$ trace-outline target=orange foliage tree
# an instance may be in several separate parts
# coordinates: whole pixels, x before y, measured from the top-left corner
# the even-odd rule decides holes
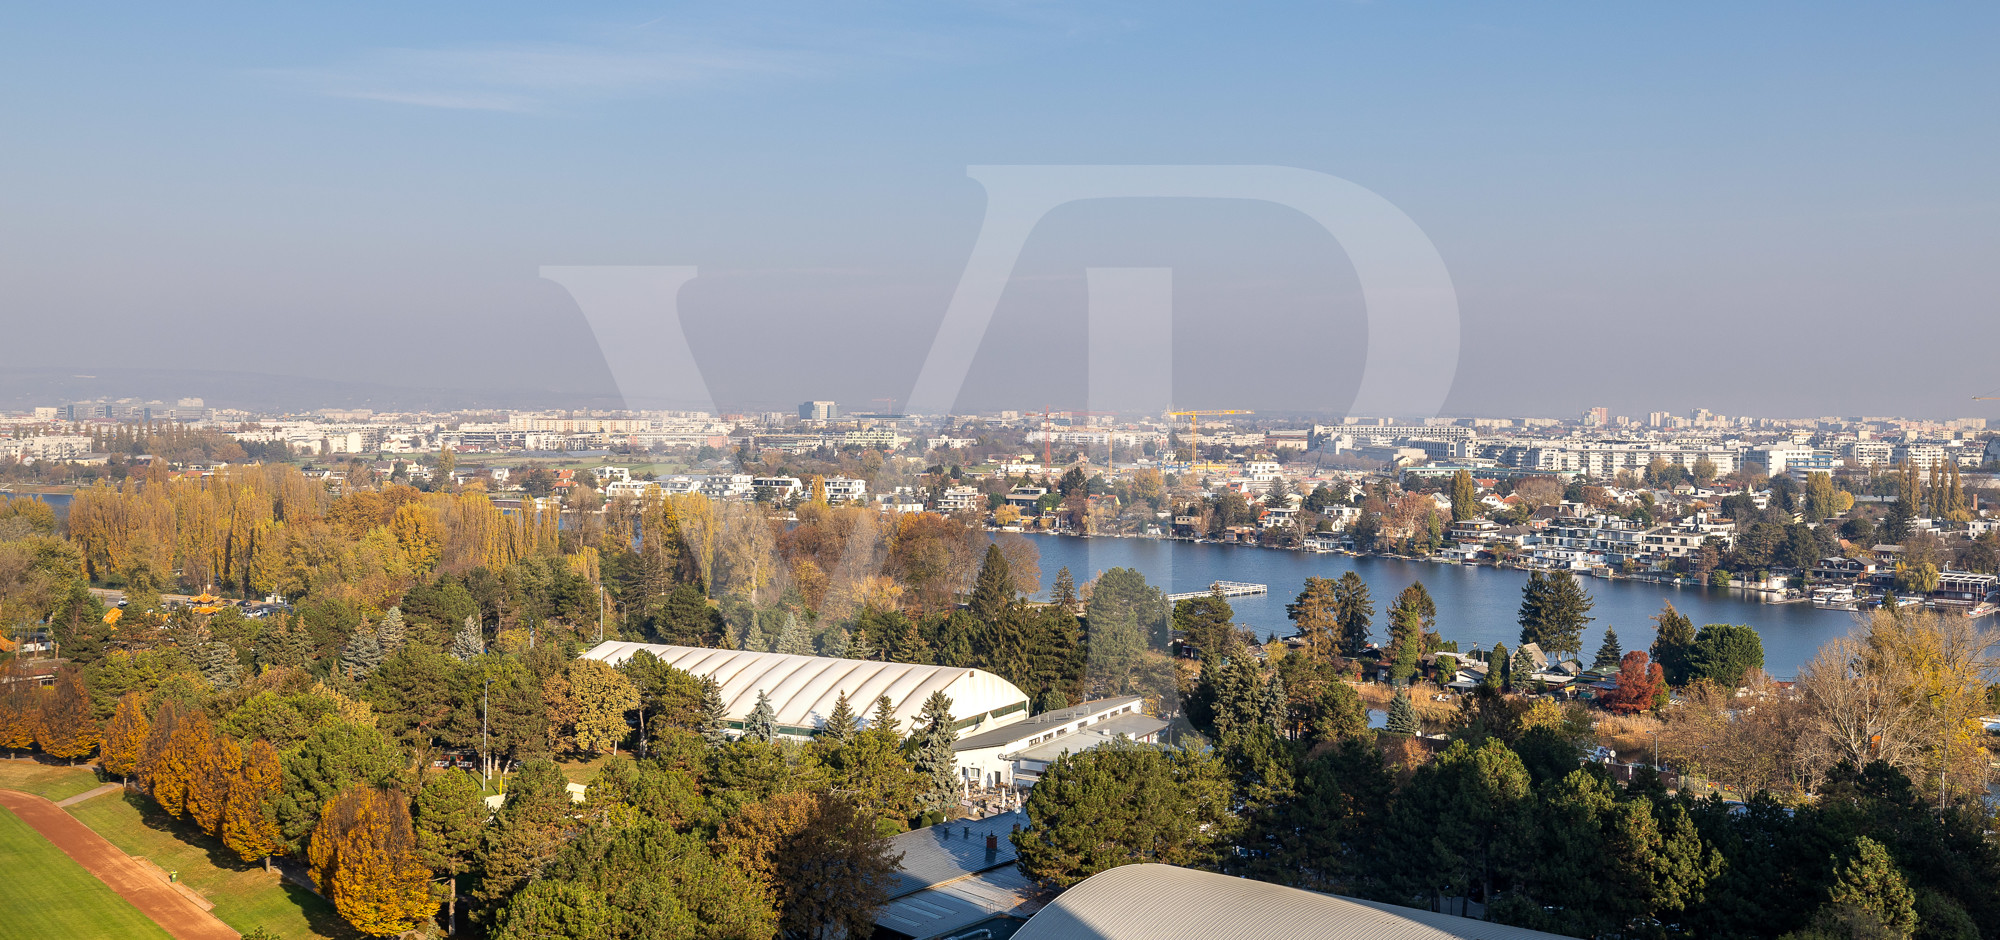
[[[128,692],[119,699],[113,716],[105,728],[101,749],[101,763],[106,772],[118,775],[127,780],[138,774],[151,724],[145,714],[143,697],[138,692]]]
[[[267,741],[257,740],[243,751],[238,770],[231,780],[220,826],[220,838],[246,862],[262,859],[268,870],[270,857],[284,848],[283,835],[276,821],[272,803],[282,785],[282,773],[277,753]]]
[[[74,668],[64,667],[57,672],[54,686],[43,694],[36,729],[36,740],[41,749],[50,756],[73,761],[89,756],[96,749],[99,739],[99,728],[92,711],[91,701],[81,673]]]
[[[430,871],[419,861],[414,830],[406,801],[398,791],[361,785],[346,790],[327,803],[310,842],[309,859],[314,880],[346,921],[360,932],[374,936],[392,936],[406,932],[436,912],[438,904],[429,894]]]

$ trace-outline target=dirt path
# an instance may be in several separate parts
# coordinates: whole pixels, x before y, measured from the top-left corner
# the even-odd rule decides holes
[[[129,856],[41,796],[0,789],[0,805],[8,809],[179,940],[238,940],[239,934],[223,922],[196,906]]]

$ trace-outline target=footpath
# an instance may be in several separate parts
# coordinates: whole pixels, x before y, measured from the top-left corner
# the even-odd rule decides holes
[[[239,933],[180,893],[153,872],[46,799],[19,791],[0,790],[0,805],[9,810],[179,940],[238,940]],[[102,787],[64,801],[68,805],[110,790]]]

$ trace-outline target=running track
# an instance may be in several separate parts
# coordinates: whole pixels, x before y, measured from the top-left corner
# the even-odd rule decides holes
[[[109,842],[46,799],[17,791],[0,790],[0,806],[4,806],[179,940],[240,940],[237,931],[194,904]]]

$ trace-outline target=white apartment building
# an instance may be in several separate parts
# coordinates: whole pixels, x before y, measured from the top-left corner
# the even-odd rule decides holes
[[[937,512],[946,513],[976,511],[983,510],[985,506],[984,496],[977,488],[969,486],[954,486],[944,490],[936,500]]]
[[[86,435],[46,435],[18,439],[0,440],[0,458],[15,458],[25,461],[60,461],[81,457],[91,452],[91,438]]]
[[[828,477],[823,480],[827,499],[829,503],[861,501],[866,497],[866,484],[864,480],[842,477]]]

